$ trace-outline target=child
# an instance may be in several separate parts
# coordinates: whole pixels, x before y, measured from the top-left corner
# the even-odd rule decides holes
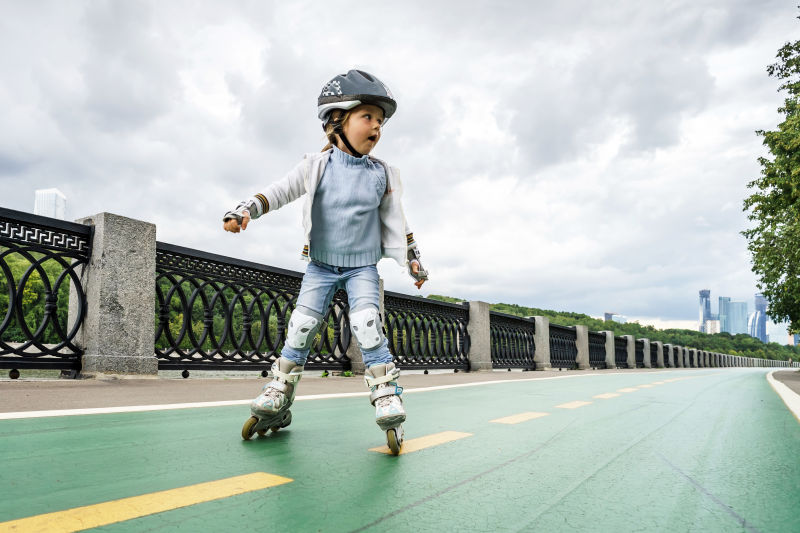
[[[382,126],[396,111],[396,103],[387,87],[378,79],[363,71],[351,70],[346,74],[337,76],[324,86],[318,100],[318,115],[329,143],[320,153],[309,154],[281,180],[240,204],[223,218],[225,230],[236,233],[247,228],[249,221],[281,207],[307,193],[303,210],[305,245],[301,256],[309,262],[289,324],[281,356],[272,366],[273,378],[251,404],[251,417],[245,424],[241,435],[247,440],[256,432],[263,434],[268,427],[274,431],[291,423],[290,407],[312,343],[336,289],[345,288],[348,294],[351,330],[360,347],[366,367],[365,380],[372,393],[369,399],[376,409],[376,422],[386,434],[388,446],[395,455],[399,453],[403,438],[402,423],[406,417],[396,380],[400,373],[394,364],[382,329],[379,311],[379,280],[376,264],[382,257],[389,257],[407,267],[418,289],[427,280],[413,236],[406,223],[400,199],[402,187],[396,170],[377,158],[368,156],[382,136]]]

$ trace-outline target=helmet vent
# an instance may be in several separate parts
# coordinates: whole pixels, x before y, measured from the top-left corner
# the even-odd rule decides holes
[[[365,77],[368,81],[373,82],[375,81],[373,77],[369,74],[363,71],[357,70],[361,75]]]

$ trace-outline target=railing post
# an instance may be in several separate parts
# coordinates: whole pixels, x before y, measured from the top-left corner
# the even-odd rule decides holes
[[[650,345],[650,340],[645,338],[640,339],[643,344],[643,366],[646,368],[652,368],[651,360]]]
[[[469,319],[467,329],[470,341],[469,358],[470,371],[488,371],[492,370],[491,350],[490,309],[488,303],[480,301],[469,301]]]
[[[635,353],[636,345],[636,341],[633,335],[624,335],[627,345],[627,364],[629,369],[633,369],[637,368],[636,363]]]
[[[534,320],[534,338],[535,348],[534,361],[536,365],[535,371],[551,370],[550,345],[549,318],[535,315]]]
[[[82,279],[87,299],[87,313],[76,340],[85,351],[82,361],[82,375],[115,374],[157,375],[158,363],[154,351],[154,327],[156,260],[156,228],[153,224],[108,213],[100,213],[76,222],[95,226],[91,258]]]
[[[615,337],[614,332],[610,331],[602,331],[605,337],[605,360],[607,369],[616,369],[615,354],[616,347],[615,346]]]
[[[664,346],[662,341],[654,341],[656,348],[657,352],[656,365],[659,368],[665,368],[664,359],[663,348]]]
[[[588,326],[582,325],[575,325],[576,333],[576,343],[577,351],[576,362],[579,370],[583,370],[591,368],[589,353],[589,331]]]

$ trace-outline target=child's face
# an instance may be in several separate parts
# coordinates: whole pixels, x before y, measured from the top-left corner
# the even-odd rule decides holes
[[[343,126],[344,133],[351,145],[360,153],[365,155],[369,154],[379,141],[381,134],[381,126],[384,120],[384,112],[380,107],[369,104],[363,104],[353,108],[347,121]],[[343,151],[348,152],[343,142],[339,139],[338,147]]]

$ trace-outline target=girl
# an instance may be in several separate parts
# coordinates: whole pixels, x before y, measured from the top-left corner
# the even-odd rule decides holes
[[[309,262],[288,327],[285,343],[280,356],[272,366],[273,378],[251,404],[251,417],[243,426],[243,438],[288,426],[291,421],[290,407],[310,349],[334,293],[341,287],[348,291],[350,328],[364,356],[366,385],[371,389],[370,401],[376,407],[376,422],[386,434],[388,446],[395,455],[399,453],[403,438],[402,423],[406,417],[397,380],[400,372],[394,365],[382,328],[379,310],[379,280],[376,264],[382,257],[388,257],[407,267],[418,289],[427,280],[413,236],[406,223],[400,200],[402,185],[395,169],[369,155],[381,138],[383,125],[396,111],[396,103],[390,91],[380,80],[364,71],[351,70],[346,74],[337,76],[324,86],[318,100],[318,114],[329,142],[321,152],[309,154],[282,179],[240,204],[223,218],[225,230],[236,233],[245,229],[250,221],[279,208],[307,193],[303,209],[305,240],[302,257]]]

